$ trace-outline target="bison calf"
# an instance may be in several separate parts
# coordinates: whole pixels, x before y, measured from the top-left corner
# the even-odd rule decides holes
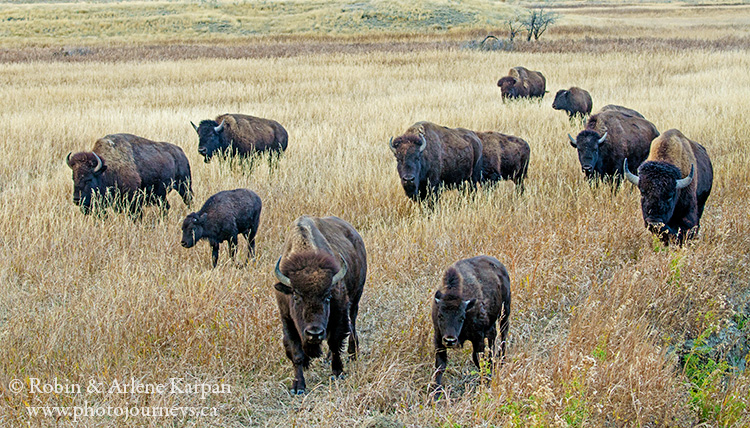
[[[497,335],[496,322],[500,317],[500,330],[501,334],[500,355],[503,359],[509,326],[511,296],[509,276],[506,269],[497,259],[487,256],[479,256],[459,261],[450,266],[445,273],[442,287],[435,293],[432,308],[432,318],[434,329],[434,343],[436,351],[435,387],[440,388],[447,363],[447,348],[461,347],[466,340],[471,341],[473,348],[472,358],[475,365],[479,367],[478,353],[484,352],[486,338],[492,354],[495,350],[495,340]]]
[[[482,142],[483,149],[482,156],[482,182],[493,182],[510,179],[514,182],[519,193],[523,192],[523,183],[527,175],[530,152],[530,148],[527,142],[517,137],[497,132],[480,132],[475,133]]]
[[[561,90],[557,92],[552,105],[553,109],[566,111],[571,119],[575,116],[583,117],[590,114],[592,110],[592,100],[588,91],[577,87],[572,87],[567,90]]]
[[[238,234],[243,234],[247,240],[249,253],[248,258],[254,254],[255,244],[255,238],[258,228],[261,211],[261,198],[247,188],[217,192],[207,200],[198,212],[191,213],[184,220],[182,226],[183,236],[180,244],[186,248],[192,248],[200,239],[207,239],[211,245],[212,251],[212,266],[216,267],[218,259],[219,246],[221,242],[228,241],[231,257],[235,258],[238,240]]]
[[[701,145],[685,137],[679,130],[673,129],[667,131],[652,142],[648,158],[638,169],[638,175],[632,174],[628,169],[628,163],[626,158],[623,166],[627,179],[640,189],[642,213],[645,225],[652,233],[658,234],[666,245],[674,238],[680,246],[687,239],[693,238],[698,233],[700,220],[707,199],[712,189],[713,171],[711,162],[705,148]]]

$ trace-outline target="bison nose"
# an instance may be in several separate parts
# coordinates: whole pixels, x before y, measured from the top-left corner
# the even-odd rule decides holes
[[[306,329],[305,330],[305,334],[308,339],[308,340],[317,341],[322,341],[324,337],[325,333],[325,330],[319,327],[311,327]]]
[[[80,204],[80,199],[81,201],[80,197],[73,197],[73,201],[76,205]]]
[[[590,165],[583,165],[582,167],[582,171],[585,173],[591,172],[593,169],[594,168]]]
[[[204,147],[199,147],[198,150],[199,154],[204,155],[207,153],[207,149]]]
[[[187,242],[183,240],[182,242],[181,240],[181,246],[185,247],[183,248],[188,248],[188,244]]]
[[[413,183],[415,179],[415,176],[413,175],[406,175],[402,177],[402,181],[405,183]]]
[[[454,336],[444,336],[442,340],[443,340],[443,344],[448,347],[454,347],[458,344],[458,339]]]

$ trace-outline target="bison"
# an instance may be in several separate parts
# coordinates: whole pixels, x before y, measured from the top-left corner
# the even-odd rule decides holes
[[[695,237],[699,230],[699,224],[706,201],[712,189],[713,173],[712,165],[706,150],[702,145],[687,138],[678,130],[671,128],[652,142],[648,158],[637,170],[637,175],[632,174],[628,168],[628,162],[626,158],[623,166],[626,178],[639,188],[641,195],[641,207],[645,226],[653,233],[658,235],[667,246],[671,240],[676,240],[680,246],[688,239]]]
[[[292,394],[303,394],[306,388],[303,369],[308,367],[311,359],[322,355],[321,344],[325,338],[332,357],[331,368],[334,377],[342,375],[343,369],[341,354],[344,341],[348,337],[348,352],[351,358],[357,357],[358,341],[356,330],[356,319],[367,271],[366,251],[362,238],[350,224],[337,217],[320,218],[303,216],[295,220],[286,236],[285,248],[275,267],[275,274],[279,282],[275,284],[276,297],[282,324],[284,348],[294,367],[295,375],[291,390]]]
[[[598,113],[590,117],[584,130],[579,133],[575,139],[568,134],[572,147],[576,148],[582,170],[588,179],[605,178],[613,178],[615,183],[619,183],[623,173],[622,166],[624,159],[628,159],[631,165],[639,165],[647,158],[650,142],[660,134],[652,123],[645,119],[615,110],[606,110]]]
[[[436,291],[432,305],[432,316],[436,354],[434,382],[437,389],[441,387],[443,374],[447,365],[447,348],[457,348],[468,340],[473,344],[472,358],[474,363],[479,368],[478,354],[484,352],[486,338],[491,352],[495,353],[495,341],[497,336],[496,321],[500,318],[500,359],[504,357],[509,324],[511,297],[509,274],[503,264],[493,257],[487,256],[478,256],[472,258],[460,260],[448,268],[444,275],[442,287]]]
[[[199,144],[198,151],[204,158],[204,162],[208,163],[217,152],[225,152],[230,155],[249,156],[254,154],[267,152],[271,155],[270,159],[280,156],[287,147],[288,141],[288,133],[277,121],[239,114],[225,114],[217,116],[214,120],[202,120],[198,126],[191,122],[191,124],[199,136]]]
[[[497,84],[501,89],[502,99],[515,98],[537,97],[542,98],[546,92],[546,80],[542,73],[538,71],[534,71],[519,66],[510,69],[508,76],[502,77]]]
[[[588,91],[577,87],[572,87],[567,90],[559,90],[556,94],[552,106],[553,109],[566,111],[571,119],[577,116],[583,117],[590,114],[592,110],[592,100]]]
[[[111,205],[118,211],[128,208],[135,219],[142,215],[142,206],[148,204],[159,204],[164,211],[169,209],[169,204],[166,198],[167,193],[173,189],[177,190],[186,205],[190,206],[192,198],[191,176],[190,165],[182,149],[175,145],[164,142],[156,142],[130,134],[110,134],[96,141],[92,152],[69,153],[66,158],[66,162],[73,172],[72,176],[74,183],[73,201],[86,215],[91,212],[94,195],[104,196],[98,202],[99,213],[103,215],[105,207]]]
[[[514,182],[519,193],[523,192],[523,184],[527,174],[530,152],[530,148],[527,142],[517,137],[497,132],[476,132],[477,137],[481,140],[483,148],[482,157],[482,182],[493,182],[510,179]]]
[[[183,236],[180,244],[186,248],[191,248],[201,239],[209,240],[212,250],[212,266],[216,267],[218,259],[219,246],[221,242],[228,241],[231,258],[235,257],[238,241],[238,234],[243,234],[248,242],[249,257],[254,255],[255,243],[255,238],[258,228],[261,211],[261,199],[257,194],[247,189],[236,189],[228,191],[222,191],[210,196],[198,212],[190,213],[184,220],[182,226]]]
[[[629,108],[612,104],[608,104],[610,105],[606,105],[600,109],[600,112],[609,111],[618,111],[624,114],[645,119],[643,115],[637,111]]]
[[[408,197],[414,200],[424,200],[431,194],[437,196],[440,185],[454,186],[467,182],[473,185],[480,181],[482,170],[482,143],[474,132],[461,128],[452,129],[427,122],[416,122],[403,135],[390,139],[389,146],[397,161],[397,169],[403,189]]]

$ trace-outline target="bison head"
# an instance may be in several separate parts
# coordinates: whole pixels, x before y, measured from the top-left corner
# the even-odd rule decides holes
[[[444,346],[448,348],[454,348],[461,345],[459,337],[465,321],[467,312],[471,310],[475,305],[477,299],[469,299],[465,300],[459,295],[454,292],[460,282],[460,278],[455,268],[449,268],[444,277],[444,284],[450,287],[448,292],[444,293],[439,290],[435,292],[433,307],[433,322],[436,328],[442,335],[441,339]]]
[[[81,207],[83,214],[89,214],[90,212],[92,197],[95,192],[103,193],[104,189],[104,185],[100,176],[107,170],[107,166],[104,162],[96,153],[90,152],[81,152],[73,155],[69,153],[66,158],[66,163],[73,171],[72,176],[74,183],[73,203]]]
[[[578,134],[575,140],[568,134],[571,146],[577,149],[579,160],[582,170],[588,178],[593,178],[596,174],[595,170],[600,170],[601,164],[601,160],[599,152],[601,147],[606,140],[607,132],[600,136],[597,132],[590,130],[584,130]]]
[[[553,109],[558,110],[566,110],[570,109],[570,92],[567,90],[559,90],[556,94],[552,106]]]
[[[299,333],[304,348],[313,347],[319,344],[326,338],[332,298],[339,300],[343,299],[344,288],[340,283],[347,272],[347,265],[342,256],[340,266],[331,255],[320,252],[305,252],[289,255],[285,261],[284,266],[285,274],[280,270],[281,257],[277,262],[275,269],[275,274],[279,282],[274,286],[277,291],[291,297],[289,301],[290,314]]]
[[[672,217],[679,195],[679,190],[689,186],[693,180],[694,169],[693,165],[687,177],[682,178],[679,168],[667,162],[655,161],[649,161],[642,164],[638,170],[638,175],[633,174],[629,171],[626,158],[623,165],[626,178],[638,187],[641,194],[641,207],[645,226],[654,233],[658,233],[663,230],[663,225],[667,224]]]
[[[203,236],[204,229],[207,218],[207,213],[200,214],[196,213],[191,213],[184,220],[182,225],[183,237],[182,235],[181,245],[186,248],[192,248]]]
[[[502,98],[515,98],[523,96],[522,90],[523,86],[517,78],[510,76],[507,76],[500,78],[497,84],[501,89]]]
[[[404,191],[409,198],[416,199],[419,195],[419,185],[423,178],[424,172],[422,162],[422,155],[427,146],[426,140],[423,134],[415,135],[411,134],[401,136],[390,140],[389,145],[397,160],[397,169]]]
[[[197,126],[191,122],[191,124],[199,136],[199,142],[198,151],[204,158],[204,162],[208,163],[216,151],[220,151],[226,149],[228,145],[224,137],[225,123],[222,119],[221,125],[213,120],[202,120],[199,126]]]

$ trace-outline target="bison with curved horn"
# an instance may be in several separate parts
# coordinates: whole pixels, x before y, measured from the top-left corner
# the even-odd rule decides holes
[[[213,120],[202,120],[198,126],[190,122],[199,136],[198,152],[204,157],[204,162],[208,163],[217,152],[224,152],[228,155],[250,156],[256,153],[270,153],[270,163],[287,149],[288,141],[288,133],[277,121],[241,114],[223,114],[218,116]]]
[[[191,174],[189,162],[182,149],[175,145],[164,142],[156,142],[130,134],[110,134],[96,141],[92,152],[69,153],[66,158],[66,163],[73,171],[72,177],[74,182],[73,202],[86,214],[90,213],[96,195],[102,197],[97,200],[101,214],[106,206],[112,205],[114,209],[119,211],[127,207],[135,218],[140,217],[143,205],[156,204],[168,211],[169,205],[166,196],[169,191],[173,189],[178,191],[186,205],[190,206],[192,199]]]
[[[510,69],[508,75],[499,79],[497,86],[501,88],[502,98],[504,102],[506,99],[544,97],[546,90],[546,80],[543,74],[538,71],[529,70],[524,67],[519,66]]]
[[[670,240],[674,240],[681,246],[686,240],[697,236],[700,220],[708,197],[712,189],[713,171],[711,162],[705,148],[701,145],[685,137],[679,130],[670,129],[652,142],[648,158],[638,169],[637,176],[629,171],[627,158],[624,162],[623,167],[626,179],[638,187],[641,194],[641,207],[645,226],[653,233],[657,234],[665,244],[669,244]]]

